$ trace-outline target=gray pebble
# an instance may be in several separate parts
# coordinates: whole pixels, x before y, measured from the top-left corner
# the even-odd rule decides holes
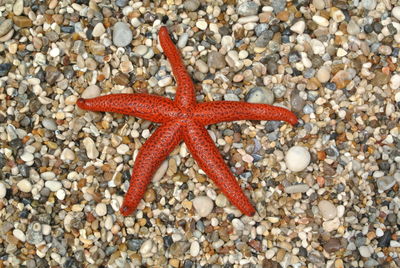
[[[258,12],[259,6],[256,2],[252,1],[248,1],[250,2],[244,2],[243,4],[239,5],[237,9],[237,13],[242,16],[247,16],[256,15]]]
[[[183,241],[176,241],[178,242],[174,242],[169,249],[170,250],[170,254],[175,257],[180,257],[184,255],[189,249],[190,247],[190,243]]]
[[[210,68],[219,69],[221,69],[225,67],[226,65],[225,57],[220,53],[216,51],[210,51],[212,52],[208,53],[207,63]]]
[[[42,122],[43,127],[49,130],[53,131],[57,130],[57,125],[55,121],[53,120],[55,119],[48,118],[44,118]]]
[[[284,85],[278,84],[276,85],[272,88],[272,92],[273,92],[276,98],[282,98],[286,92],[286,89]]]
[[[123,47],[129,45],[132,40],[133,36],[132,37],[132,32],[128,24],[124,22],[118,22],[114,25],[113,30],[113,44],[119,47]]]
[[[31,244],[36,245],[42,242],[43,240],[42,227],[40,223],[38,222],[34,222],[29,225],[27,230],[26,235],[27,242]]]
[[[245,98],[246,101],[250,103],[258,103],[269,104],[271,105],[274,101],[274,95],[271,90],[268,89],[264,87],[254,87],[248,92]]]
[[[194,11],[196,11],[200,6],[200,1],[198,0],[186,0],[183,5],[184,9],[191,12]]]
[[[4,21],[0,24],[0,37],[5,35],[6,34],[12,29],[13,23],[11,19],[8,19]]]
[[[377,178],[376,181],[379,191],[384,191],[388,190],[393,187],[396,183],[396,181],[393,176],[383,176],[385,177]]]
[[[255,42],[255,46],[258,47],[262,48],[267,46],[267,45],[272,38],[274,33],[270,30],[266,30],[265,32],[264,30],[256,40]]]

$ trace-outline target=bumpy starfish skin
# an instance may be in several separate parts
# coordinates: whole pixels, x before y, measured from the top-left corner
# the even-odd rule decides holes
[[[205,128],[206,125],[227,121],[246,120],[283,120],[295,126],[298,122],[297,117],[287,109],[270,105],[228,101],[220,101],[201,103],[197,103],[195,99],[195,92],[193,83],[185,68],[179,52],[171,40],[166,27],[161,27],[159,33],[159,39],[164,52],[170,63],[177,83],[176,95],[174,100],[150,94],[113,94],[90,99],[78,99],[77,106],[83,109],[93,111],[114,112],[134,116],[162,124],[142,146],[135,161],[129,188],[125,196],[120,212],[126,216],[134,212],[145,192],[147,187],[160,164],[182,140],[186,143],[187,147],[199,166],[214,182],[234,205],[244,214],[250,216],[254,215],[255,210],[241,189],[235,178],[230,171]]]

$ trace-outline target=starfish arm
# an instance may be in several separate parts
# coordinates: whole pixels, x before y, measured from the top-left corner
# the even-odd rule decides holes
[[[176,91],[175,102],[184,107],[189,107],[195,105],[195,92],[193,83],[189,75],[186,70],[179,52],[172,41],[169,35],[167,28],[164,26],[159,29],[159,38],[161,46],[163,50],[171,65],[173,73],[177,83],[177,87]]]
[[[192,121],[188,124],[186,129],[183,133],[183,139],[187,146],[193,157],[201,168],[208,175],[227,197],[233,205],[235,205],[243,214],[250,216],[254,215],[255,210],[241,189],[237,181],[228,168],[204,126]]]
[[[293,125],[298,124],[298,119],[294,113],[284,108],[265,104],[246,103],[242,102],[228,101],[215,101],[211,102],[199,103],[196,107],[194,114],[194,119],[204,125],[214,124],[220,122],[244,120],[277,120],[285,121]]]
[[[170,121],[178,112],[178,110],[172,100],[160,96],[145,94],[112,94],[89,99],[80,98],[77,102],[78,107],[85,110],[108,112],[112,112],[129,115],[142,118],[148,120],[159,123]]]
[[[120,210],[122,215],[127,216],[134,212],[142,198],[146,190],[148,185],[157,169],[162,162],[179,143],[182,139],[180,124],[175,121],[171,121],[160,126],[143,145],[140,150],[135,161],[129,187]]]

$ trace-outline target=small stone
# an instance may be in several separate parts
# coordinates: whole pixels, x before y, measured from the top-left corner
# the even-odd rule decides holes
[[[75,154],[71,149],[67,148],[65,148],[62,152],[60,157],[61,159],[61,160],[65,161],[70,160],[68,161],[73,161],[75,158]]]
[[[1,37],[5,35],[12,29],[13,25],[13,21],[10,19],[8,19],[4,21],[0,24],[0,37]]]
[[[364,8],[368,10],[372,10],[375,9],[375,8],[377,4],[376,0],[362,0],[361,3]]]
[[[210,68],[219,69],[221,69],[225,67],[226,65],[225,57],[220,53],[216,51],[211,51],[208,55],[207,63]]]
[[[145,202],[152,203],[156,198],[156,194],[154,190],[150,188],[145,192],[144,197]]]
[[[195,241],[193,241],[190,246],[190,255],[193,257],[197,257],[200,251],[200,246],[199,242]]]
[[[319,209],[321,214],[325,220],[330,220],[336,217],[337,215],[337,209],[330,201],[326,200],[322,200],[318,203],[318,207]]]
[[[339,228],[340,224],[340,220],[336,217],[333,219],[328,221],[324,221],[322,225],[324,230],[327,232],[330,232],[335,231]]]
[[[341,89],[345,88],[351,81],[353,77],[352,76],[347,70],[339,70],[341,71],[337,72],[331,80],[331,82],[335,83],[336,87],[336,88]]]
[[[132,40],[133,37],[132,32],[128,24],[124,22],[116,22],[113,28],[113,42],[115,46],[122,47],[129,45]]]
[[[298,146],[294,146],[290,148],[285,157],[285,161],[287,166],[290,170],[294,172],[298,172],[304,170],[309,164],[311,160],[311,158],[310,154],[306,148],[304,147]]]
[[[6,187],[4,183],[2,182],[0,182],[0,199],[4,198],[6,195],[7,188]]]
[[[140,254],[144,255],[150,253],[151,250],[153,246],[153,243],[151,239],[146,240],[141,246],[139,251],[140,253]]]
[[[303,34],[305,29],[305,25],[306,26],[304,21],[300,20],[301,21],[298,21],[294,24],[291,26],[290,30],[298,34]]]
[[[310,42],[312,49],[314,54],[319,55],[323,55],[325,52],[325,47],[324,45],[320,40],[316,39],[312,39]]]
[[[13,11],[14,15],[20,16],[23,12],[24,5],[23,0],[16,0],[13,7]]]
[[[50,171],[46,171],[46,172],[41,173],[40,177],[44,180],[51,180],[55,179],[56,176],[54,172]]]
[[[27,241],[26,240],[26,237],[24,233],[24,232],[18,229],[14,229],[13,231],[13,235],[19,240],[23,242]]]
[[[92,34],[93,37],[99,37],[104,34],[106,30],[103,24],[99,22],[100,23],[97,23],[93,29]]]
[[[27,17],[25,16],[13,16],[13,21],[15,25],[21,28],[32,27],[33,25],[32,21]]]
[[[338,251],[342,248],[342,246],[339,239],[335,238],[332,238],[328,240],[323,246],[326,252],[330,253],[334,253]]]
[[[325,9],[325,1],[323,0],[313,0],[313,4],[316,9],[320,10]]]
[[[274,95],[272,91],[264,87],[254,87],[247,93],[245,98],[246,102],[253,103],[258,103],[267,104],[271,105],[274,101]]]
[[[55,57],[59,56],[61,51],[60,50],[58,47],[54,47],[49,51],[49,55],[54,58]]]
[[[2,77],[7,76],[7,75],[10,70],[12,66],[12,64],[8,63],[2,63],[4,64],[0,64],[0,77]]]
[[[362,257],[366,258],[370,258],[371,256],[371,252],[369,247],[367,246],[363,246],[359,247],[359,252]]]
[[[216,206],[224,208],[225,207],[229,204],[229,202],[227,198],[224,194],[219,194],[216,199],[215,202]]]
[[[168,160],[164,160],[161,164],[160,166],[155,173],[153,177],[153,181],[158,181],[162,178],[163,178],[169,166],[169,162]]]
[[[33,161],[34,157],[35,156],[31,153],[29,152],[25,152],[21,155],[21,159],[26,162],[28,162]]]
[[[335,22],[340,22],[344,21],[346,17],[345,16],[343,12],[339,9],[335,7],[332,7],[330,11],[330,14],[332,18]]]
[[[172,80],[173,81],[171,76],[165,76],[165,77],[158,81],[158,86],[162,88],[163,87],[164,87],[168,86],[172,84]]]
[[[90,85],[84,90],[81,96],[83,98],[88,99],[92,98],[97,97],[100,95],[100,88],[96,85]]]
[[[99,153],[96,147],[94,141],[89,137],[85,137],[83,141],[83,144],[86,150],[86,155],[87,153],[88,158],[93,160],[97,158],[99,155]]]
[[[210,214],[213,209],[214,205],[212,200],[208,197],[206,196],[198,196],[192,200],[193,204],[194,207],[197,213],[200,217],[206,217]]]
[[[208,25],[208,23],[204,20],[198,20],[196,23],[196,28],[197,26],[200,30],[204,30],[203,31],[207,29]]]
[[[390,80],[389,81],[390,77],[386,73],[379,71],[378,70],[375,74],[375,77],[371,80],[371,84],[374,86],[382,86],[387,84]]]
[[[320,26],[327,27],[329,26],[329,21],[325,18],[321,16],[317,15],[314,15],[312,18],[312,20]]]
[[[256,2],[252,1],[248,1],[241,4],[237,7],[237,13],[241,16],[247,16],[256,15],[258,14],[259,6]]]
[[[107,208],[106,204],[102,203],[98,203],[96,206],[95,210],[96,214],[100,217],[105,216],[107,212]]]
[[[396,183],[396,181],[393,176],[384,176],[380,178],[375,179],[377,180],[376,181],[379,191],[381,191],[383,192],[392,188]]]
[[[58,181],[52,180],[50,180],[45,182],[45,187],[49,188],[52,192],[56,192],[62,188],[62,183]]]
[[[389,86],[394,90],[396,90],[400,88],[400,76],[399,74],[395,74],[391,77],[390,82]]]
[[[360,29],[359,25],[353,20],[350,20],[350,21],[347,26],[347,30],[350,35],[355,35],[359,34],[361,30]]]
[[[307,192],[310,187],[306,184],[294,184],[296,185],[292,185],[285,187],[285,192],[289,194],[299,193],[303,193]]]
[[[395,6],[391,11],[392,15],[398,20],[400,21],[400,6]]]
[[[42,122],[43,127],[47,129],[48,130],[53,131],[57,130],[57,125],[55,121],[53,120],[55,119],[49,118],[44,118]]]
[[[330,78],[330,71],[328,67],[324,67],[324,66],[322,67],[318,70],[316,74],[316,78],[317,78],[319,82],[324,83],[328,82]]]
[[[182,257],[189,249],[191,245],[188,242],[184,241],[176,241],[178,242],[173,242],[169,249],[170,253],[173,257]]]
[[[23,180],[20,180],[17,184],[18,189],[22,192],[28,193],[31,192],[32,188],[32,185],[30,181],[26,179],[21,179]]]
[[[47,66],[45,70],[45,76],[46,82],[50,85],[54,85],[61,74],[61,72],[56,68],[58,67],[51,66]]]
[[[186,0],[183,5],[184,9],[190,12],[196,11],[200,6],[200,1],[198,0]]]
[[[240,219],[236,218],[232,220],[232,224],[233,228],[239,231],[243,230],[245,229],[245,225],[244,224]]]
[[[133,50],[133,52],[139,56],[144,56],[148,51],[149,49],[150,48],[144,45],[138,45],[140,46],[136,46]]]

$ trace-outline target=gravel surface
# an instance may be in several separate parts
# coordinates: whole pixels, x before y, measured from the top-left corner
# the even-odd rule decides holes
[[[0,0],[0,267],[185,267],[400,267],[400,200],[399,196],[400,168],[399,120],[400,116],[400,68],[398,64],[400,45],[400,6],[394,0],[309,0],[305,1],[227,0],[206,1],[194,0],[102,0],[66,0],[62,1]],[[92,97],[113,93],[150,93],[174,98],[175,85],[170,66],[161,50],[157,36],[158,28],[166,24],[195,82],[198,101],[233,100],[266,103],[288,107],[301,119],[301,126],[294,128],[282,122],[242,121],[211,125],[208,129],[223,156],[258,211],[254,217],[244,216],[233,207],[199,168],[184,145],[177,147],[160,167],[137,211],[128,218],[117,212],[129,183],[131,168],[139,149],[157,126],[150,122],[117,114],[85,112],[74,105],[79,97]]]

